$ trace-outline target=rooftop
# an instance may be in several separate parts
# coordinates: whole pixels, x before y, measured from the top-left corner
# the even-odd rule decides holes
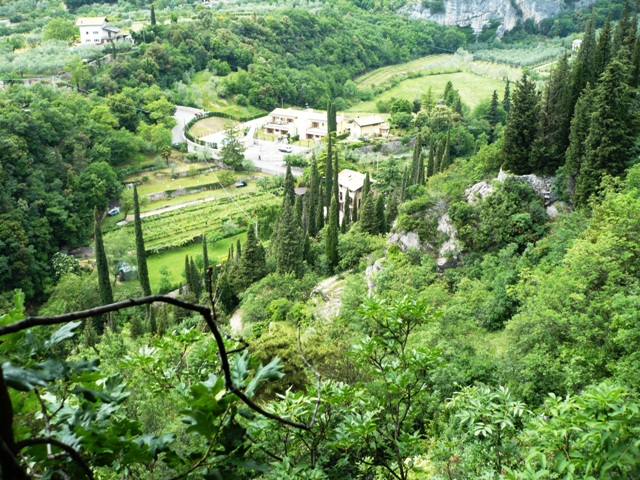
[[[354,121],[357,125],[361,127],[373,125],[376,125],[384,123],[384,121],[380,116],[376,115],[370,115],[372,116],[362,117],[355,118]]]
[[[101,26],[108,22],[108,19],[105,17],[79,17],[74,25],[79,26]]]
[[[365,174],[360,173],[349,169],[345,169],[338,173],[338,184],[341,186],[346,188],[350,191],[355,192],[363,187],[365,178]]]

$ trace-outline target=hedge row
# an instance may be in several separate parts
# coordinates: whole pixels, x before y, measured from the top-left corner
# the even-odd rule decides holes
[[[246,116],[237,116],[233,115],[223,112],[206,112],[194,118],[188,122],[185,126],[184,134],[187,139],[199,145],[205,145],[206,143],[194,137],[190,132],[190,128],[197,122],[203,119],[211,117],[216,117],[230,119],[240,122],[245,122],[253,120],[261,117],[265,115],[263,113]]]

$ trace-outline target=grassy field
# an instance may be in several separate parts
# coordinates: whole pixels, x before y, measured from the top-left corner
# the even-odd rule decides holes
[[[209,117],[197,122],[190,128],[189,132],[197,138],[200,138],[207,135],[225,130],[227,124],[236,125],[240,122],[228,119],[217,117]]]
[[[377,112],[376,102],[380,100],[387,100],[391,98],[413,100],[420,97],[431,87],[435,96],[441,95],[448,81],[451,81],[455,89],[459,91],[463,102],[473,109],[480,101],[490,98],[494,90],[497,90],[499,95],[503,94],[505,83],[500,80],[483,77],[467,72],[460,72],[447,74],[430,75],[406,80],[379,95],[370,101],[359,103],[350,108],[347,112]]]
[[[148,265],[150,280],[152,291],[156,292],[159,286],[161,277],[160,270],[164,265],[169,269],[171,282],[177,287],[180,282],[184,282],[182,275],[184,268],[184,262],[186,254],[194,257],[202,254],[202,245],[199,241],[185,246],[157,254],[148,257]],[[229,247],[233,243],[234,245],[238,238],[244,243],[246,239],[246,233],[220,240],[212,244],[208,244],[208,254],[211,262],[226,259]]]
[[[361,87],[367,87],[379,85],[394,76],[412,72],[457,69],[462,68],[461,59],[454,55],[446,55],[434,55],[420,58],[416,60],[401,64],[384,67],[374,70],[355,79],[356,83]]]
[[[193,90],[197,97],[201,98],[202,108],[211,111],[221,111],[238,117],[247,116],[251,116],[267,112],[252,106],[241,106],[236,104],[228,99],[221,98],[216,94],[214,83],[223,77],[216,77],[206,70],[193,74],[189,87]]]

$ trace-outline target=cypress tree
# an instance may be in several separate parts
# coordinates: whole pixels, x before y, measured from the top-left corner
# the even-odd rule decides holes
[[[241,259],[242,255],[242,249],[240,239],[238,238],[236,242],[236,254],[235,258],[237,262],[238,261]]]
[[[376,201],[376,214],[378,226],[378,233],[387,233],[387,222],[385,214],[385,206],[384,199],[382,195],[378,195]]]
[[[303,209],[302,198],[298,196],[297,195],[294,201],[294,210],[296,219],[301,227],[303,227],[303,223],[302,219],[303,215]]]
[[[622,55],[613,59],[607,67],[596,90],[593,105],[593,113],[585,146],[585,155],[577,180],[574,198],[576,205],[585,205],[592,194],[598,192],[602,178],[606,174],[617,176],[623,173],[626,165],[627,159],[631,157],[631,149],[634,143],[637,120],[634,113],[630,107],[632,103],[632,90],[627,84],[629,77],[629,67]]]
[[[509,113],[511,109],[510,88],[510,81],[507,77],[506,82],[506,84],[502,103],[503,109],[508,113]]]
[[[605,23],[598,37],[596,50],[595,53],[594,65],[595,71],[595,79],[599,78],[606,68],[611,58],[611,12],[607,18]]]
[[[354,223],[358,221],[358,207],[356,199],[356,197],[354,196],[352,208],[351,213],[351,219],[352,223]]]
[[[150,314],[149,324],[149,328],[148,330],[151,335],[155,335],[157,332],[157,324],[156,313],[156,309],[151,309]]]
[[[420,133],[418,133],[415,138],[415,140],[412,158],[411,185],[418,184],[419,166],[419,158],[421,154],[422,148],[422,137]]]
[[[342,220],[341,229],[342,233],[346,233],[349,228],[351,214],[350,207],[350,198],[349,191],[350,190],[346,189],[344,204],[343,218]]]
[[[339,220],[338,205],[335,198],[332,198],[330,209],[329,220],[327,232],[325,239],[325,251],[328,263],[332,271],[337,267],[339,261],[338,252],[338,234],[339,226],[338,224]]]
[[[500,115],[498,107],[499,107],[498,95],[496,90],[494,90],[486,118],[491,127],[490,142],[492,144],[495,140],[495,130],[496,126],[500,121]]]
[[[191,257],[189,268],[190,268],[190,275],[192,282],[192,288],[191,292],[195,295],[196,301],[200,298],[202,294],[202,290],[203,286],[201,277],[197,267],[194,261]]]
[[[425,181],[424,157],[423,152],[420,152],[418,163],[418,173],[416,181],[417,186],[418,185],[424,185]]]
[[[154,6],[152,3],[151,7],[150,20],[150,22],[152,26],[156,25],[156,19]]]
[[[211,290],[211,281],[208,270],[209,268],[208,251],[206,239],[206,235],[203,235],[202,239],[203,261],[203,269],[204,277],[205,291],[208,292]]]
[[[293,207],[287,199],[285,202],[281,216],[278,223],[277,229],[274,233],[274,239],[273,243],[275,248],[276,270],[279,273],[294,273],[299,277],[302,273],[303,251],[303,239],[302,230],[295,216]]]
[[[374,235],[378,233],[379,225],[376,208],[376,202],[373,195],[367,195],[362,204],[362,209],[360,217],[360,226],[362,231]]]
[[[580,167],[584,158],[586,139],[588,135],[591,120],[593,97],[593,91],[588,84],[576,105],[574,114],[571,122],[570,139],[570,143],[566,153],[565,176],[566,182],[565,189],[567,197],[573,202],[576,180],[580,172]]]
[[[406,194],[406,190],[408,186],[408,171],[407,167],[405,167],[401,186],[401,201],[404,202],[405,200]]]
[[[370,190],[370,177],[368,172],[366,172],[364,181],[362,189],[361,201],[364,202],[364,201],[369,194]]]
[[[284,190],[283,205],[287,197],[291,205],[293,205],[295,201],[295,181],[291,171],[291,166],[287,164],[284,186]]]
[[[229,313],[233,311],[237,304],[237,299],[234,293],[230,283],[227,270],[220,275],[218,286],[218,301],[221,308],[225,313]]]
[[[387,219],[386,217],[387,225],[387,230],[392,226],[397,216],[398,210],[398,198],[395,192],[391,197],[387,206]]]
[[[324,226],[324,193],[321,185],[318,192],[318,196],[316,204],[316,235]]]
[[[333,162],[332,158],[331,145],[332,141],[328,135],[328,153],[325,165],[325,177],[324,196],[325,194],[324,202],[327,212],[327,217],[332,194],[333,192]]]
[[[138,197],[137,188],[134,184],[133,200],[134,204],[134,222],[136,246],[136,251],[138,274],[138,278],[144,294],[146,296],[151,295],[151,291],[144,242],[142,227],[141,223],[139,202]]]
[[[304,198],[307,213],[306,230],[310,236],[314,237],[317,233],[316,214],[317,210],[316,201],[317,203],[319,184],[319,178],[317,166],[315,158],[312,158],[310,179],[309,186]]]
[[[431,142],[429,149],[429,154],[426,173],[426,177],[429,178],[434,175],[435,171],[434,158],[435,160],[435,147],[434,142]]]
[[[336,202],[339,207],[339,192],[338,173],[339,169],[338,156],[337,152],[335,152],[334,157],[334,162],[335,160],[333,171],[334,176],[332,184],[333,186],[333,196],[336,201]]]
[[[544,96],[540,113],[540,123],[538,131],[538,136],[532,148],[531,172],[552,174],[564,163],[566,147],[568,148],[571,113],[571,80],[567,56],[563,55],[551,73]]]
[[[264,277],[267,273],[266,264],[266,257],[264,248],[256,237],[253,226],[249,226],[247,233],[247,239],[243,249],[244,253],[236,269],[235,274],[236,277],[235,282],[238,291],[243,291],[253,283]]]
[[[457,95],[453,103],[452,109],[453,111],[461,116],[463,115],[462,108],[462,104],[461,99],[459,95]]]
[[[193,290],[193,281],[191,275],[191,270],[190,266],[189,257],[188,255],[185,255],[185,263],[184,272],[185,280],[185,284],[187,288],[187,291],[192,292]]]
[[[538,117],[539,107],[539,94],[534,83],[525,71],[521,81],[517,81],[513,96],[513,102],[508,123],[505,128],[503,147],[504,168],[515,174],[531,173],[531,164],[530,160],[532,146],[537,134],[539,121]]]
[[[444,144],[443,144],[442,140],[438,140],[435,156],[434,161],[434,174],[440,172],[441,170],[442,159],[444,151]]]
[[[98,284],[101,303],[105,305],[113,303],[113,294],[110,280],[108,264],[101,231],[99,214],[96,208],[94,214],[95,219],[94,230],[95,253],[96,259],[96,267],[98,274]],[[104,320],[100,318],[96,318],[94,322],[94,327],[98,333],[102,333],[104,329]]]
[[[447,134],[446,142],[443,151],[440,161],[439,168],[440,173],[444,171],[451,165],[450,154],[450,129],[449,127]]]

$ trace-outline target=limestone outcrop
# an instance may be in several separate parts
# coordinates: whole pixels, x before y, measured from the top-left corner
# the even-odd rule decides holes
[[[497,33],[500,38],[504,32],[513,29],[519,20],[524,21],[531,18],[537,23],[546,18],[556,15],[569,8],[564,0],[446,0],[444,12],[431,13],[430,8],[423,7],[422,0],[416,2],[402,9],[412,17],[434,21],[444,25],[471,26],[475,33],[480,33],[484,25],[488,25],[494,20],[498,20],[501,24]],[[591,4],[594,0],[583,0],[572,4],[572,8],[582,8]]]

